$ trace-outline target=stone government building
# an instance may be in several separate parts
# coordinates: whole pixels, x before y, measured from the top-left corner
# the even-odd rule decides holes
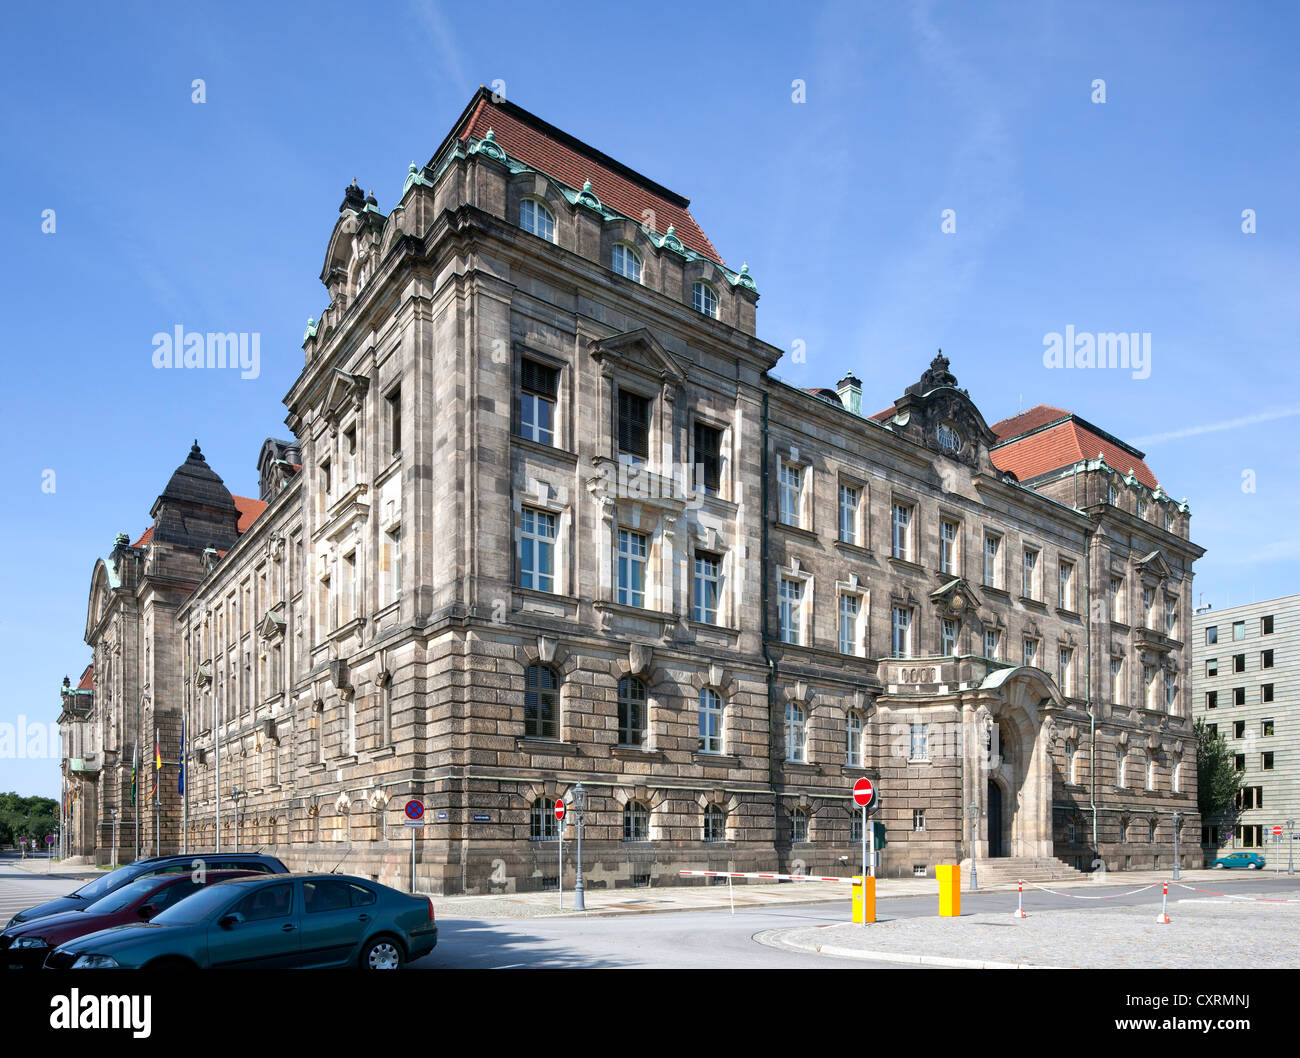
[[[72,853],[122,863],[137,854],[130,762],[140,744],[140,854],[261,847],[297,868],[343,868],[405,889],[412,881],[402,804],[421,797],[428,824],[416,834],[418,887],[436,894],[555,886],[554,800],[580,781],[590,792],[583,870],[591,886],[667,883],[683,868],[841,872],[860,857],[860,822],[849,788],[863,774],[880,783],[885,875],[914,874],[965,858],[1020,874],[1171,863],[1174,810],[1194,851],[1199,832],[1187,645],[1194,559],[1187,504],[1168,497],[1137,450],[1069,411],[1042,405],[990,426],[940,354],[885,412],[864,414],[862,382],[848,375],[833,389],[797,390],[772,376],[782,351],[756,338],[756,282],[725,264],[679,196],[518,107],[479,90],[427,165],[412,168],[390,213],[348,186],[321,269],[330,304],[306,329],[304,369],[285,399],[292,438],[262,445],[258,500],[232,496],[195,445],[152,506],[152,525],[94,565],[85,638],[94,659],[76,688],[65,680],[61,716]],[[157,846],[149,794],[155,729],[163,758]],[[176,788],[183,716],[186,794]]]

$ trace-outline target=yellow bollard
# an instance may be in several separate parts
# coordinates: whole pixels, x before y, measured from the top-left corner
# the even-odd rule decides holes
[[[960,917],[961,912],[960,881],[960,865],[937,865],[935,869],[940,886],[939,913],[941,917]]]
[[[865,878],[865,888],[863,878],[855,877],[852,884],[852,922],[857,923],[874,923],[876,919],[875,907],[876,899],[875,885],[877,880],[873,877]]]

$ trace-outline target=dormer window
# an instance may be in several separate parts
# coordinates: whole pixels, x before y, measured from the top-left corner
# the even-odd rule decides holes
[[[549,242],[555,242],[555,217],[545,205],[534,199],[523,199],[520,204],[520,218],[519,223],[521,228]]]
[[[642,260],[630,246],[620,243],[614,245],[612,251],[612,267],[615,272],[637,283],[641,283],[642,267]]]
[[[693,305],[696,310],[711,318],[717,319],[719,302],[716,292],[709,284],[699,281],[693,285]]]

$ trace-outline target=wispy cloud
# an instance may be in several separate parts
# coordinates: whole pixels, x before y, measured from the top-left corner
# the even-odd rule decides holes
[[[1139,447],[1146,447],[1166,441],[1180,439],[1198,435],[1235,429],[1284,418],[1300,415],[1300,406],[1269,410],[1229,420],[1206,424],[1196,425],[1172,431],[1136,438],[1132,443]]]
[[[1300,559],[1300,539],[1292,538],[1275,541],[1250,551],[1233,551],[1220,555],[1220,560],[1233,565],[1244,565]]]
[[[454,39],[448,21],[439,10],[439,0],[414,0],[411,6],[418,22],[429,35],[437,49],[440,60],[440,71],[451,84],[452,89],[467,96],[473,87],[461,62],[463,50]]]

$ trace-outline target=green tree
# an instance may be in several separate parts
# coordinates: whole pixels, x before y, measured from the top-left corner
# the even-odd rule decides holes
[[[1222,736],[1208,728],[1199,718],[1193,726],[1197,739],[1198,808],[1202,819],[1207,822],[1225,822],[1231,826],[1237,815],[1236,801],[1241,785],[1242,775],[1236,769],[1233,758]]]
[[[58,801],[44,797],[24,797],[14,792],[0,794],[0,842],[14,844],[22,837],[35,841],[43,847],[45,836],[54,833],[58,824]]]

